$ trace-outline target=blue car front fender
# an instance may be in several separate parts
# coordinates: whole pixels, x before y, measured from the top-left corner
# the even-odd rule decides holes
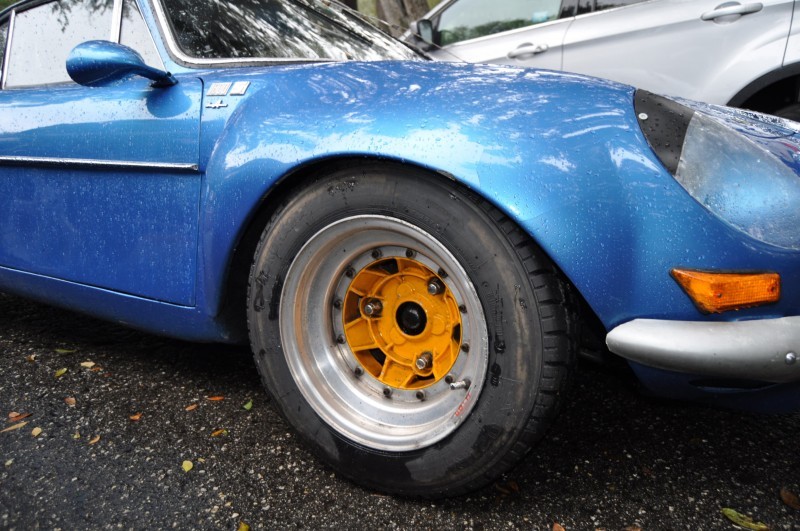
[[[446,175],[491,201],[524,228],[570,279],[608,329],[634,318],[685,319],[732,319],[797,314],[800,297],[800,260],[797,253],[765,245],[721,222],[691,198],[662,166],[642,135],[633,110],[633,88],[574,75],[478,65],[383,63],[338,63],[325,66],[272,67],[252,76],[250,94],[223,120],[204,115],[205,130],[220,129],[209,149],[203,207],[202,256],[206,311],[213,315],[220,304],[220,293],[235,245],[272,188],[299,168],[335,158],[370,157],[403,162]],[[670,269],[678,266],[706,269],[779,271],[784,277],[784,298],[777,306],[703,318],[669,275]],[[238,80],[235,70],[205,82]]]

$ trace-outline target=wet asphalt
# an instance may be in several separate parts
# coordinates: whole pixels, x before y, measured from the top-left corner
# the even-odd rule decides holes
[[[760,416],[646,398],[626,371],[581,364],[568,405],[547,438],[522,464],[497,483],[465,497],[436,501],[394,498],[365,490],[337,476],[304,449],[264,395],[248,349],[188,343],[150,335],[0,293],[0,429],[27,422],[21,429],[0,433],[0,529],[238,529],[243,522],[253,529],[553,529],[555,522],[567,530],[736,529],[720,512],[729,507],[775,529],[800,529],[800,512],[781,501],[780,488],[800,493],[800,415]],[[30,416],[11,423],[7,417],[12,411]],[[183,468],[184,460],[193,463],[188,473]]]

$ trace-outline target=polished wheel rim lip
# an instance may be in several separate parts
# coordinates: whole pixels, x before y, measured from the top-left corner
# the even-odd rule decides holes
[[[370,448],[389,451],[406,451],[431,445],[453,432],[466,418],[476,403],[485,379],[488,363],[488,337],[483,310],[475,288],[466,273],[449,250],[430,234],[407,222],[387,216],[363,215],[345,218],[330,224],[318,231],[300,250],[288,269],[282,291],[278,317],[282,348],[290,371],[302,395],[318,415],[337,432],[349,439]],[[461,336],[470,346],[469,352],[460,354],[450,371],[452,378],[443,379],[424,389],[424,396],[420,398],[419,391],[389,388],[368,374],[358,375],[360,364],[346,343],[340,342],[343,331],[341,312],[334,303],[342,298],[350,280],[346,274],[349,268],[358,271],[374,261],[370,253],[378,247],[385,256],[398,256],[410,249],[418,260],[434,271],[442,269],[448,273],[444,280],[463,310]],[[451,381],[458,387],[452,390]]]

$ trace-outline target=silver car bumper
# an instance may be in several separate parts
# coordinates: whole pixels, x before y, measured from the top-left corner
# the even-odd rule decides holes
[[[609,350],[626,359],[656,368],[678,372],[723,378],[734,378],[779,383],[800,381],[800,316],[782,318],[732,322],[696,322],[637,319],[614,328],[607,336],[606,340]]]

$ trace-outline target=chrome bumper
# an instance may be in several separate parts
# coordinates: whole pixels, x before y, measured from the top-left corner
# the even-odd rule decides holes
[[[629,360],[664,370],[722,378],[731,378],[780,383],[800,381],[800,316],[782,318],[732,322],[696,322],[637,319],[614,328],[607,336],[606,341],[609,350]]]

